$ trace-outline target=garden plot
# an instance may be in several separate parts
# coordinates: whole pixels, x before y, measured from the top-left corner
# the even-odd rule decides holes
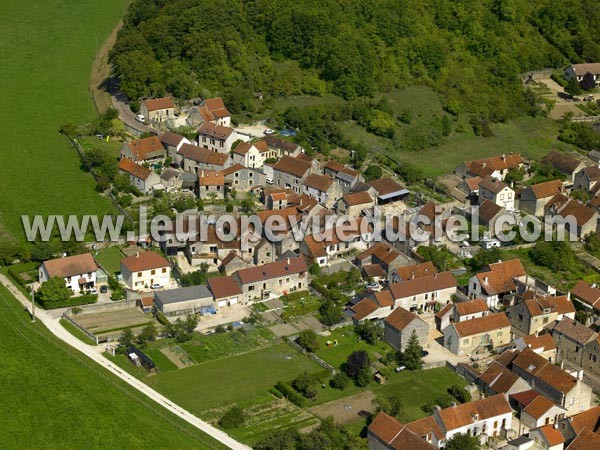
[[[140,309],[134,309],[86,314],[78,314],[73,316],[73,319],[80,325],[94,335],[99,337],[129,328],[131,329],[141,327],[154,320],[152,317],[145,314]]]

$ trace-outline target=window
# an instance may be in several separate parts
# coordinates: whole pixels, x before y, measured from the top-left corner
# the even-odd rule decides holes
[[[504,200],[504,196],[505,198],[504,194],[500,194],[500,200]]]
[[[249,291],[254,291],[254,285],[249,285],[248,288]]]
[[[156,271],[154,269],[152,270],[151,271],[151,275],[155,275]]]
[[[163,274],[167,272],[167,269],[166,268],[162,268],[162,272]]]
[[[498,337],[501,337],[503,335],[503,331],[499,331],[497,334]]]
[[[142,277],[142,272],[138,272],[137,276],[140,277]]]

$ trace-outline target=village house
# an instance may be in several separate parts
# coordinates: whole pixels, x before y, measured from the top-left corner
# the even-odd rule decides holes
[[[212,199],[221,200],[224,198],[225,184],[225,180],[223,171],[218,171],[200,170],[198,173],[198,190],[199,188],[198,194],[200,199]]]
[[[335,161],[331,160],[326,163],[323,167],[323,173],[333,178],[343,189],[344,193],[349,193],[357,183],[365,181],[358,172]]]
[[[122,279],[128,288],[136,291],[147,290],[157,286],[163,287],[169,284],[171,270],[169,262],[159,254],[153,251],[140,252],[122,259],[120,263]]]
[[[552,425],[545,425],[540,427],[531,429],[529,431],[529,439],[527,439],[529,446],[522,448],[528,448],[532,450],[563,450],[565,440],[562,434]],[[533,442],[533,446],[529,445]]]
[[[366,184],[375,191],[376,205],[382,205],[389,204],[405,198],[410,192],[392,178],[382,178],[366,183]]]
[[[269,148],[265,140],[258,140],[260,141],[248,142],[240,142],[231,152],[231,160],[233,164],[240,164],[249,168],[261,168],[267,159],[273,158],[277,158],[277,152]]]
[[[227,185],[239,192],[246,192],[256,186],[264,186],[265,182],[265,175],[260,170],[246,167],[240,164],[236,164],[223,170],[226,185]]]
[[[166,151],[157,136],[153,136],[147,138],[129,141],[122,146],[120,153],[121,159],[128,159],[138,163],[150,162],[149,163],[160,161],[164,159]]]
[[[577,436],[569,445],[565,450],[586,450],[600,448],[600,435],[596,432],[592,432],[590,429],[584,428]]]
[[[97,279],[97,273],[100,269],[93,257],[89,252],[84,254],[71,256],[54,259],[43,262],[38,270],[39,283],[42,284],[53,278],[59,278],[64,280],[66,287],[75,293],[91,289],[96,287]]]
[[[192,191],[195,190],[197,177],[194,173],[192,173],[170,167],[168,167],[161,172],[160,177],[160,184],[165,191],[169,193],[185,189]]]
[[[586,167],[575,174],[574,183],[573,188],[582,190],[593,196],[595,196],[600,188],[600,166],[590,166]]]
[[[428,276],[439,273],[431,261],[426,261],[426,262],[414,264],[395,264],[390,265],[388,262],[389,279],[391,283],[401,283],[399,282],[410,280]],[[372,253],[375,258],[370,261],[381,261],[381,258]],[[387,245],[383,248],[387,249]],[[362,262],[364,265],[364,260]]]
[[[557,362],[561,362],[565,360],[569,361],[580,367],[587,369],[595,373],[600,373],[600,362],[597,360],[600,355],[598,351],[598,339],[600,334],[571,318],[566,317],[551,324],[547,327],[557,345],[558,350],[557,355]]]
[[[592,396],[592,388],[582,381],[583,371],[579,371],[576,377],[564,371],[532,350],[528,348],[522,351],[506,351],[497,359],[530,384],[538,392],[543,395],[562,408],[567,410],[567,416],[573,415],[590,408]]]
[[[367,432],[367,440],[369,450],[398,450],[402,449],[419,450],[434,450],[439,448],[430,442],[437,437],[431,436],[428,441],[421,438],[417,433],[410,431],[407,425],[402,425],[398,420],[381,411],[374,419],[368,427]],[[438,433],[442,434],[441,429]]]
[[[483,178],[487,176],[491,176],[500,180],[503,180],[510,170],[519,169],[524,165],[524,160],[520,154],[514,154],[510,153],[509,155],[504,154],[499,156],[464,162],[455,169],[454,173],[463,179],[474,177],[479,177]]]
[[[218,126],[229,127],[231,126],[231,114],[220,97],[217,98],[204,99],[204,104],[198,107],[197,109],[201,123],[210,123]]]
[[[159,98],[157,99],[147,99],[141,102],[140,107],[140,113],[145,116],[146,123],[153,124],[160,124],[169,120],[175,120],[175,106],[171,98]]]
[[[487,227],[490,232],[490,236],[495,236],[496,223],[501,217],[507,213],[506,209],[490,200],[485,199],[480,205],[474,207],[472,211],[472,216],[476,216],[479,224]],[[502,232],[508,225],[504,224],[502,228],[497,231]]]
[[[549,201],[546,208],[547,212],[555,222],[557,217],[564,222],[564,230],[569,234],[571,239],[580,239],[596,232],[598,223],[600,216],[597,210],[586,206],[574,199],[566,198],[561,194],[557,194],[554,198]]]
[[[420,449],[417,443],[409,445],[396,441],[404,429],[410,431],[418,436],[429,445],[439,449],[444,448],[446,441],[458,434],[467,434],[473,436],[477,436],[482,444],[486,443],[488,437],[496,437],[505,436],[507,431],[512,428],[512,410],[505,396],[501,394],[442,409],[437,409],[432,416],[417,420],[403,426],[395,419],[382,412],[377,415],[369,427],[367,435],[370,450],[397,449]]]
[[[479,202],[481,205],[486,199],[510,211],[514,210],[515,194],[514,190],[510,188],[507,184],[491,176],[485,176],[479,184]]]
[[[215,303],[218,308],[221,308],[235,305],[242,302],[242,291],[240,287],[233,276],[223,276],[221,277],[210,277],[208,280],[208,286],[213,295]]]
[[[155,294],[154,304],[158,310],[167,316],[176,316],[192,314],[202,314],[200,315],[210,314],[215,311],[212,294],[209,290],[206,285],[193,286],[167,290],[157,291]]]
[[[236,281],[242,289],[244,302],[248,303],[256,300],[261,301],[269,298],[273,296],[279,297],[298,290],[302,290],[308,287],[307,267],[306,263],[302,257],[296,257],[265,264],[261,266],[253,267],[237,271],[233,275]]]
[[[487,396],[501,394],[512,395],[531,390],[531,386],[527,382],[505,367],[494,361],[479,376],[477,380],[477,384],[480,390]]]
[[[475,299],[473,300],[464,301],[453,303],[449,303],[435,314],[436,327],[439,331],[443,331],[448,326],[452,323],[459,322],[485,316],[490,312],[484,299]]]
[[[269,148],[275,152],[275,157],[280,158],[285,155],[294,157],[298,156],[304,152],[304,149],[299,145],[293,142],[286,140],[278,138],[272,135],[266,135],[264,140]]]
[[[404,352],[413,333],[417,336],[419,344],[426,349],[428,342],[429,326],[424,320],[420,318],[414,313],[400,307],[393,310],[384,320],[384,335],[383,340],[389,344],[393,348],[397,351]]]
[[[592,432],[592,434],[596,434],[600,428],[600,406],[595,406],[587,410],[566,418],[559,420],[558,429],[563,435],[567,443],[574,441],[575,438],[586,431]],[[590,450],[599,446],[593,446],[582,447],[578,450]]]
[[[553,180],[529,186],[521,192],[520,197],[519,208],[526,213],[539,217],[544,215],[545,207],[554,195],[562,192],[563,186],[561,180]]]
[[[180,165],[186,172],[197,173],[201,170],[207,170],[222,171],[225,167],[228,156],[225,154],[212,151],[208,149],[188,144],[183,144],[178,153],[180,160]]]
[[[356,260],[363,271],[365,267],[375,265],[379,266],[385,274],[385,278],[390,279],[391,282],[396,283],[404,281],[400,276],[394,278],[392,275],[395,269],[402,270],[409,261],[407,257],[402,254],[396,249],[386,242],[377,242],[357,255]],[[415,267],[414,270],[418,272],[425,272],[429,266],[422,271]],[[438,272],[434,270],[428,273],[431,275]],[[411,279],[416,277],[413,275]],[[410,269],[405,269],[405,272]]]
[[[167,153],[167,156],[173,160],[171,161],[177,162],[177,153],[180,149],[183,144],[193,144],[190,140],[183,136],[170,132],[165,132],[159,136],[159,139]]]
[[[332,208],[337,201],[343,196],[343,188],[337,183],[328,175],[310,174],[305,179],[303,185],[303,193],[316,199],[320,203],[327,208]]]
[[[280,187],[292,189],[295,193],[302,193],[305,179],[313,170],[313,164],[299,157],[283,156],[273,167],[274,181],[274,185]]]
[[[453,353],[459,355],[473,355],[481,351],[489,350],[506,345],[511,342],[510,323],[504,313],[496,313],[464,321],[452,323],[447,328],[443,330],[444,336],[444,347]]]
[[[221,265],[219,270],[227,274],[231,274],[238,270],[245,269],[251,265],[249,262],[242,259],[238,252],[232,250],[227,256],[221,260]]]
[[[129,176],[130,183],[134,186],[141,192],[144,194],[150,193],[155,185],[160,184],[161,180],[160,176],[155,172],[128,159],[121,159],[118,164],[118,167],[121,172]]]
[[[539,333],[550,323],[556,320],[560,321],[565,317],[575,318],[575,308],[573,304],[567,296],[532,296],[534,297],[518,301],[509,307],[507,313],[513,329],[512,330],[513,334],[520,336],[526,336]]]
[[[538,395],[535,399],[528,404],[521,412],[522,433],[527,433],[529,429],[541,427],[547,425],[553,425],[566,416],[566,411],[542,395]]]
[[[578,64],[571,64],[565,69],[564,76],[567,81],[571,80],[574,77],[579,83],[583,84],[587,83],[586,89],[600,86],[600,63],[582,63]],[[590,80],[589,81],[585,79],[586,77]]]
[[[336,210],[338,214],[354,216],[368,215],[372,215],[374,204],[374,199],[369,195],[367,191],[361,191],[363,192],[350,193],[345,195],[337,201]]]
[[[392,311],[394,306],[394,301],[389,290],[388,289],[377,292],[369,292],[366,297],[362,299],[349,308],[352,315],[352,319],[355,324],[365,320],[385,319]]]
[[[232,145],[235,141],[240,139],[245,140],[242,136],[237,134],[233,128],[213,124],[209,122],[201,125],[198,129],[198,146],[218,153],[227,154],[231,151]]]
[[[471,177],[463,179],[459,185],[459,189],[460,189],[469,197],[474,197],[479,195],[479,185],[482,180],[482,177],[477,176]]]
[[[575,178],[575,174],[585,168],[584,162],[572,155],[558,152],[556,151],[550,151],[541,161],[542,164],[546,164],[550,166],[567,177],[570,182],[574,182]]]
[[[469,298],[483,298],[487,302],[489,309],[495,309],[504,295],[511,293],[515,293],[517,289],[516,279],[525,277],[526,273],[519,259],[512,260],[490,264],[481,272],[475,275],[469,279],[468,294]]]
[[[549,361],[551,362],[556,361],[557,353],[557,346],[551,334],[547,333],[546,334],[536,335],[530,335],[516,338],[513,343],[516,349],[521,351],[527,348],[532,350]]]
[[[591,285],[581,279],[571,290],[571,298],[584,308],[584,310],[595,318],[600,317],[600,289],[595,284]]]
[[[457,284],[455,279],[451,272],[443,272],[428,276],[409,280],[398,283],[394,283],[389,285],[396,307],[402,307],[411,311],[433,311],[437,303],[446,304],[456,292],[457,288]]]

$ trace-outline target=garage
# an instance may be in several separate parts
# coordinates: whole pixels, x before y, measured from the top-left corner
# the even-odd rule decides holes
[[[220,307],[224,307],[227,306],[227,300],[221,300],[219,301],[218,301],[217,305],[220,309]]]
[[[238,302],[238,298],[236,297],[229,299],[229,304],[230,306],[234,304],[237,304]]]

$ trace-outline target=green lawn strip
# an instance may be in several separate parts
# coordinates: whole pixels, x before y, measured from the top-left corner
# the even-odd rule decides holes
[[[179,345],[195,362],[200,363],[212,360],[219,359],[246,352],[262,347],[272,343],[273,335],[267,328],[258,328],[253,330],[244,332],[240,331],[236,331],[224,333],[216,333],[208,336],[204,335],[195,336],[193,340]]]
[[[295,317],[299,317],[314,313],[318,311],[321,304],[319,298],[313,295],[306,295],[305,297],[292,300],[293,301],[284,300],[285,306],[282,315],[283,320],[289,320]]]
[[[0,166],[0,201],[3,223],[21,241],[25,240],[21,219],[22,214],[39,215],[60,214],[104,214],[114,211],[110,200],[95,192],[95,183],[90,174],[81,170],[79,157],[65,138],[58,133],[59,126],[67,122],[84,123],[92,119],[95,114],[88,92],[89,76],[95,54],[123,13],[123,1],[66,0],[58,4],[54,2],[41,2],[33,9],[23,7],[23,3],[16,0],[3,1],[3,18],[6,24],[0,30],[0,40],[3,44],[0,53],[5,64],[0,74],[0,93],[4,103],[0,113],[3,135],[11,145],[11,151],[5,151]],[[48,51],[51,40],[52,51]]]
[[[395,373],[389,377],[387,384],[379,386],[372,386],[371,389],[375,395],[382,394],[394,394],[399,395],[402,400],[402,412],[399,419],[404,423],[415,420],[428,415],[420,408],[424,405],[442,395],[447,393],[447,389],[451,386],[457,384],[463,386],[467,385],[465,381],[449,369],[444,367],[420,371],[403,371],[399,373]]]
[[[288,381],[293,379],[304,370],[314,373],[321,371],[321,367],[304,355],[300,354],[285,344],[279,344],[235,356],[206,362],[175,371],[160,373],[147,379],[148,384],[176,402],[199,415],[202,411],[251,399],[268,391],[280,380]],[[214,388],[216,382],[220,385],[219,389]]]
[[[85,343],[89,345],[97,345],[96,341],[91,338],[72,323],[66,319],[60,318],[60,323],[67,331],[80,340]]]
[[[3,406],[0,415],[3,425],[0,429],[0,441],[5,448],[112,448],[119,449],[142,448],[199,448],[204,450],[225,448],[214,440],[160,407],[69,346],[54,337],[40,322],[32,323],[22,307],[4,287],[0,286],[0,365],[0,376],[3,386]],[[69,387],[53,388],[61,385]]]
[[[142,350],[147,356],[151,358],[160,372],[166,372],[178,369],[179,368],[166,356],[158,349],[153,349],[147,348]]]
[[[113,275],[120,272],[120,262],[124,257],[123,253],[119,249],[115,247],[107,247],[107,248],[100,250],[96,256],[96,259],[101,266],[109,275]]]
[[[350,354],[355,351],[363,350],[367,351],[372,361],[378,360],[377,355],[383,355],[393,349],[383,342],[381,342],[376,346],[371,345],[358,337],[354,331],[353,326],[346,326],[332,331],[330,336],[318,336],[320,347],[316,355],[335,367],[338,368],[345,362]],[[325,346],[327,341],[337,341],[337,345],[330,347]]]

